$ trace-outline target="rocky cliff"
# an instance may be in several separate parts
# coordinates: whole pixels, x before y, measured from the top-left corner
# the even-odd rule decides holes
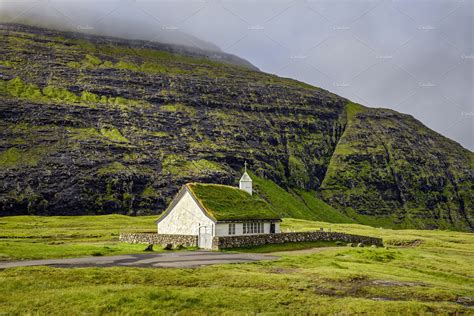
[[[320,203],[328,202],[344,218],[365,223],[395,227],[448,228],[472,230],[474,221],[473,201],[472,152],[430,130],[411,117],[390,110],[365,108],[324,90],[296,81],[259,72],[247,62],[225,53],[220,58],[204,51],[191,51],[187,48],[102,37],[94,37],[3,23],[0,27],[0,167],[0,209],[2,215],[27,214],[58,214],[69,215],[114,213],[137,214],[160,213],[183,182],[195,181],[235,184],[245,159],[260,179],[266,178],[285,189],[296,202],[308,206],[308,194]],[[261,192],[263,197],[271,196],[271,192]]]

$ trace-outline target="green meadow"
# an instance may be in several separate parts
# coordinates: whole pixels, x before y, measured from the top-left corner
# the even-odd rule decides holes
[[[354,224],[335,224],[292,219],[285,219],[282,224],[283,231],[302,231],[322,228],[349,233],[383,237],[387,248],[361,248],[323,243],[283,245],[237,250],[252,252],[275,252],[281,259],[274,261],[220,265],[189,269],[131,268],[127,267],[67,268],[39,267],[12,268],[0,270],[0,314],[183,314],[302,314],[315,313],[351,314],[355,313],[378,314],[473,314],[474,282],[474,235],[467,233],[447,231],[393,230]],[[155,231],[155,217],[111,216],[45,217],[25,216],[0,218],[0,260],[10,260],[121,254],[143,252],[145,245],[128,245],[117,242],[120,231]]]

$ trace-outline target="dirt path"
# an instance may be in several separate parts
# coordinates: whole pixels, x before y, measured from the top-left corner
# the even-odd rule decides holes
[[[105,267],[116,266],[147,267],[156,267],[189,268],[216,264],[235,263],[250,262],[264,260],[275,260],[280,257],[267,254],[226,253],[206,251],[182,251],[180,252],[170,252],[151,254],[140,254],[96,257],[91,257],[59,259],[31,260],[0,262],[0,269],[16,267],[35,266],[41,266],[45,265],[49,266],[70,267],[105,266]]]

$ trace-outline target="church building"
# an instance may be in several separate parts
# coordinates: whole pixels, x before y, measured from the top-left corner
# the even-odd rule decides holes
[[[199,248],[211,249],[212,245],[212,239],[216,236],[231,236],[279,233],[281,218],[273,211],[268,203],[252,192],[252,180],[246,169],[240,180],[239,188],[218,184],[188,183],[183,186],[165,211],[157,221],[158,234],[197,235]]]

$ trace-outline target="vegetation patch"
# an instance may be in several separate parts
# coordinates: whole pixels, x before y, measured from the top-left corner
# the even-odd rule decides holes
[[[143,191],[141,196],[145,198],[152,197],[160,196],[159,192],[157,192],[152,186],[147,186]]]
[[[167,112],[172,112],[170,113],[178,112],[187,114],[190,116],[195,116],[197,112],[195,108],[181,103],[177,103],[175,104],[168,104],[162,105],[160,106],[160,110]]]
[[[99,174],[103,175],[110,174],[115,174],[128,170],[128,168],[119,162],[114,162],[102,168],[101,168],[98,170]]]
[[[255,195],[251,195],[244,191],[234,187],[222,185],[208,184],[193,183],[187,185],[194,195],[201,203],[210,215],[217,220],[266,219],[279,219],[278,215],[272,211],[269,205],[262,199]]]
[[[189,161],[184,156],[170,154],[165,156],[163,160],[163,169],[168,172],[175,176],[192,175],[196,176],[203,175],[210,173],[223,172],[224,168],[218,163],[204,159],[194,160]]]
[[[37,146],[25,150],[13,147],[1,152],[0,153],[0,166],[6,168],[16,168],[30,166],[36,166],[39,162],[39,160],[52,150],[41,146]]]
[[[36,84],[25,83],[19,76],[7,81],[0,79],[0,94],[7,95],[35,102],[61,104],[65,103],[75,105],[94,107],[100,104],[106,105],[128,111],[136,107],[151,107],[148,103],[144,101],[132,100],[121,97],[101,96],[88,91],[82,91],[79,96],[65,88],[49,85],[41,90]]]
[[[104,127],[100,129],[100,133],[105,137],[112,141],[117,142],[128,143],[129,141],[128,139],[124,137],[118,129],[114,127]]]

